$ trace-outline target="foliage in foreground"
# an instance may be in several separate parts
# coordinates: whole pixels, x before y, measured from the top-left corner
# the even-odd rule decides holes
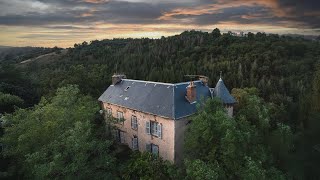
[[[220,101],[217,99],[207,101],[204,106],[193,119],[186,134],[185,145],[186,156],[185,165],[188,178],[193,179],[285,179],[286,175],[281,169],[277,161],[284,160],[286,155],[292,147],[292,134],[289,127],[280,123],[275,127],[271,129],[270,122],[270,117],[268,105],[263,102],[258,96],[247,94],[247,96],[242,97],[245,102],[239,107],[238,114],[233,118],[228,117]]]
[[[181,173],[178,168],[174,165],[167,161],[162,160],[162,158],[147,152],[142,153],[138,152],[134,152],[127,163],[123,165],[125,167],[122,171],[122,178],[128,180],[134,180],[138,179],[143,180],[155,179],[153,180],[172,179],[180,179],[182,178]]]
[[[2,139],[6,146],[4,154],[8,157],[11,157],[13,160],[11,166],[16,166],[11,173],[18,173],[25,177],[41,179],[56,179],[54,178],[65,179],[74,178],[83,179],[95,177],[96,179],[107,178],[111,178],[115,160],[110,151],[111,142],[94,132],[100,132],[93,124],[95,114],[98,110],[97,104],[91,97],[80,94],[77,86],[70,85],[57,90],[56,96],[49,100],[43,98],[40,103],[31,109],[19,109],[11,115],[9,114],[5,116],[6,122],[5,133]]]
[[[234,89],[233,94],[239,102],[236,110],[237,114],[233,119],[228,117],[220,101],[216,99],[207,101],[199,112],[194,117],[186,135],[186,159],[183,166],[178,167],[151,154],[134,152],[131,157],[118,157],[121,153],[119,153],[106,133],[103,123],[97,124],[96,113],[98,109],[96,102],[91,97],[80,94],[77,86],[68,86],[57,90],[56,96],[47,100],[43,98],[39,104],[30,109],[19,109],[12,114],[6,114],[3,119],[5,119],[5,133],[2,140],[7,146],[4,153],[11,161],[7,177],[18,173],[20,178],[43,179],[126,179],[255,179],[284,179],[292,177],[314,177],[304,175],[300,172],[302,167],[290,167],[298,161],[292,157],[291,149],[294,149],[292,144],[293,136],[289,127],[278,121],[270,121],[275,118],[268,112],[273,108],[273,104],[266,103],[259,97],[256,89]],[[305,157],[299,154],[304,149],[298,149],[298,155],[311,162],[313,157],[315,162],[317,156],[313,153]],[[320,131],[303,134],[299,138],[306,139],[312,137]],[[307,142],[317,142],[317,139],[310,140],[301,145],[308,147],[314,145]],[[316,171],[315,167],[311,166],[311,172]],[[295,168],[300,170],[295,173]],[[315,118],[320,116],[314,114]]]

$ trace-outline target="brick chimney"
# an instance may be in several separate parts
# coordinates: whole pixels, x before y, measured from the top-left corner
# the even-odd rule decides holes
[[[196,100],[196,86],[192,80],[189,85],[187,87],[187,92],[186,96],[185,96],[187,100],[191,103],[195,102]]]
[[[123,79],[127,77],[123,74],[114,74],[112,77],[112,85],[116,85],[117,83],[121,82],[122,78]]]

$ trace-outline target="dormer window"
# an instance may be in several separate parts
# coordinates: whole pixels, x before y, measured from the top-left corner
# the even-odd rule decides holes
[[[127,86],[124,91],[127,91],[130,87],[131,86]]]

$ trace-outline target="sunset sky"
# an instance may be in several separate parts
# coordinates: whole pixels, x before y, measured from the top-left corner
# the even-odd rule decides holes
[[[76,43],[80,43],[86,41],[127,37],[142,37],[157,38],[181,33],[186,30],[194,30],[211,31],[217,27],[223,32],[229,31],[238,32],[259,32],[289,34],[320,35],[320,0],[223,0],[49,0],[0,0],[0,45],[15,46],[46,46],[51,47],[55,46],[66,47],[72,46]]]

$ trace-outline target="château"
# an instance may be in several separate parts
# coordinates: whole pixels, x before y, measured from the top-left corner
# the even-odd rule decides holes
[[[177,83],[166,83],[127,79],[125,75],[112,75],[112,83],[102,95],[97,99],[101,102],[105,115],[107,121],[109,117],[113,117],[118,121],[113,123],[117,129],[113,132],[119,143],[126,144],[133,150],[148,151],[165,159],[175,163],[180,162],[183,158],[183,151],[184,133],[191,116],[197,112],[197,105],[203,99],[216,97],[220,98],[225,106],[229,116],[233,116],[233,106],[236,101],[230,94],[221,77],[214,88],[209,88],[207,77],[201,76],[199,80]]]

